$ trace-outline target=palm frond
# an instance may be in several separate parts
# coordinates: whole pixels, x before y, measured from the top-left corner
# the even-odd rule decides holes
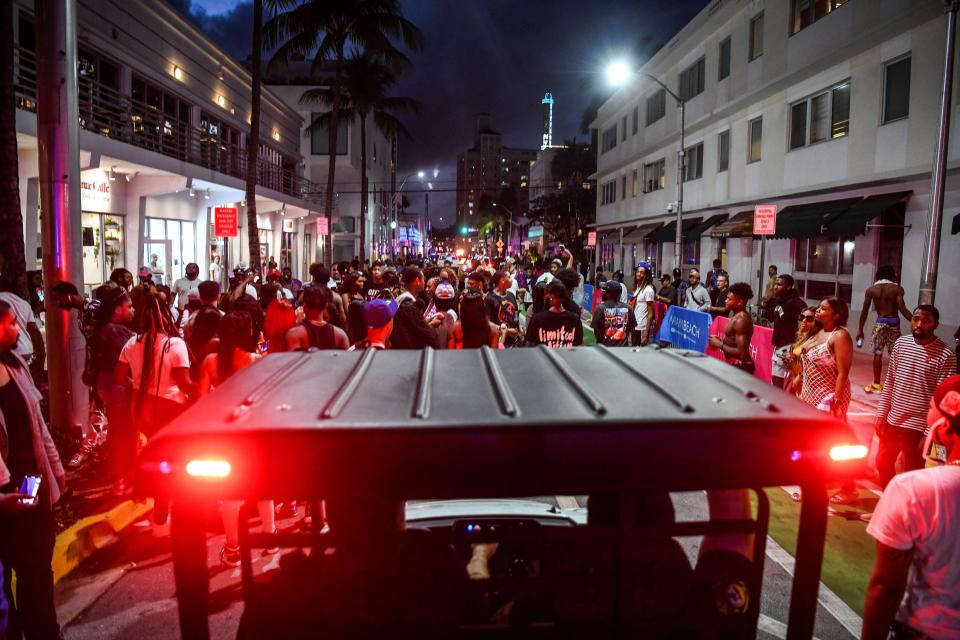
[[[413,139],[409,131],[403,123],[397,118],[391,114],[384,111],[373,111],[373,122],[376,128],[390,138],[391,136],[403,137],[409,140]]]

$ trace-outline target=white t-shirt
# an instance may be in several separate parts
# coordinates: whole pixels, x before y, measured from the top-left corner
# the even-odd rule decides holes
[[[154,366],[147,391],[148,394],[180,403],[185,403],[188,398],[178,387],[172,371],[176,368],[189,368],[190,364],[187,346],[183,339],[159,334],[156,338],[153,355]],[[134,389],[140,390],[145,345],[134,336],[124,345],[118,361],[126,363],[130,366]]]
[[[174,284],[173,291],[176,295],[176,304],[177,308],[181,309],[187,304],[189,291],[198,289],[198,287],[201,281],[199,277],[193,280],[190,280],[184,277],[176,280]]]
[[[903,551],[914,550],[906,588],[906,596],[897,615],[899,621],[934,638],[960,638],[960,525],[960,466],[944,465],[900,474],[894,477],[882,494],[866,532],[886,546]]]
[[[15,294],[8,292],[0,292],[0,299],[10,305],[16,320],[19,330],[19,336],[16,344],[12,351],[23,358],[27,359],[34,354],[33,344],[27,330],[27,325],[31,323],[36,323],[36,319],[30,304]]]
[[[655,292],[653,286],[648,284],[643,290],[634,292],[633,296],[635,299],[634,313],[638,332],[646,330],[646,324],[649,311],[647,303],[655,301]]]

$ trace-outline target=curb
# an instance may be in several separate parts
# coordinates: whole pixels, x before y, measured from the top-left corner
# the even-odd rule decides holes
[[[149,513],[153,508],[153,500],[148,498],[145,502],[125,501],[105,512],[85,517],[58,535],[56,539],[51,565],[54,585],[98,550],[114,542],[122,531]]]

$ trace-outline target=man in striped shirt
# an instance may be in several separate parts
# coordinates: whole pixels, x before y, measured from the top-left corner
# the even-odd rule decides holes
[[[932,305],[919,305],[913,312],[911,322],[911,335],[901,337],[895,343],[885,379],[875,423],[879,441],[876,464],[882,486],[886,487],[894,476],[897,457],[902,453],[904,457],[904,471],[923,468],[924,462],[920,448],[926,426],[926,417],[930,400],[937,386],[944,380],[956,372],[956,358],[953,352],[935,333],[939,320],[939,311]]]

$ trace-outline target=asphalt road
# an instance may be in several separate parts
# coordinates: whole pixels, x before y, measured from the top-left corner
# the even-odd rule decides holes
[[[100,552],[83,567],[62,581],[57,588],[59,615],[67,640],[102,639],[175,639],[179,637],[169,537],[155,537],[146,523],[132,527],[116,544]],[[208,538],[208,564],[210,568],[211,638],[231,638],[235,636],[242,610],[239,569],[225,568],[219,564],[218,555],[224,536],[211,534]],[[766,640],[785,637],[791,579],[791,557],[768,538],[758,637]],[[822,587],[814,637],[824,640],[848,640],[859,636],[859,617],[840,603],[840,607]],[[703,492],[672,494],[678,520],[697,520],[706,516],[706,501]],[[278,568],[279,556],[256,557],[254,573],[260,574]],[[545,497],[538,500],[570,508],[576,500],[582,507],[583,498],[562,497]],[[689,557],[695,560],[699,539],[680,539]],[[281,528],[295,526],[293,519],[278,522]]]

